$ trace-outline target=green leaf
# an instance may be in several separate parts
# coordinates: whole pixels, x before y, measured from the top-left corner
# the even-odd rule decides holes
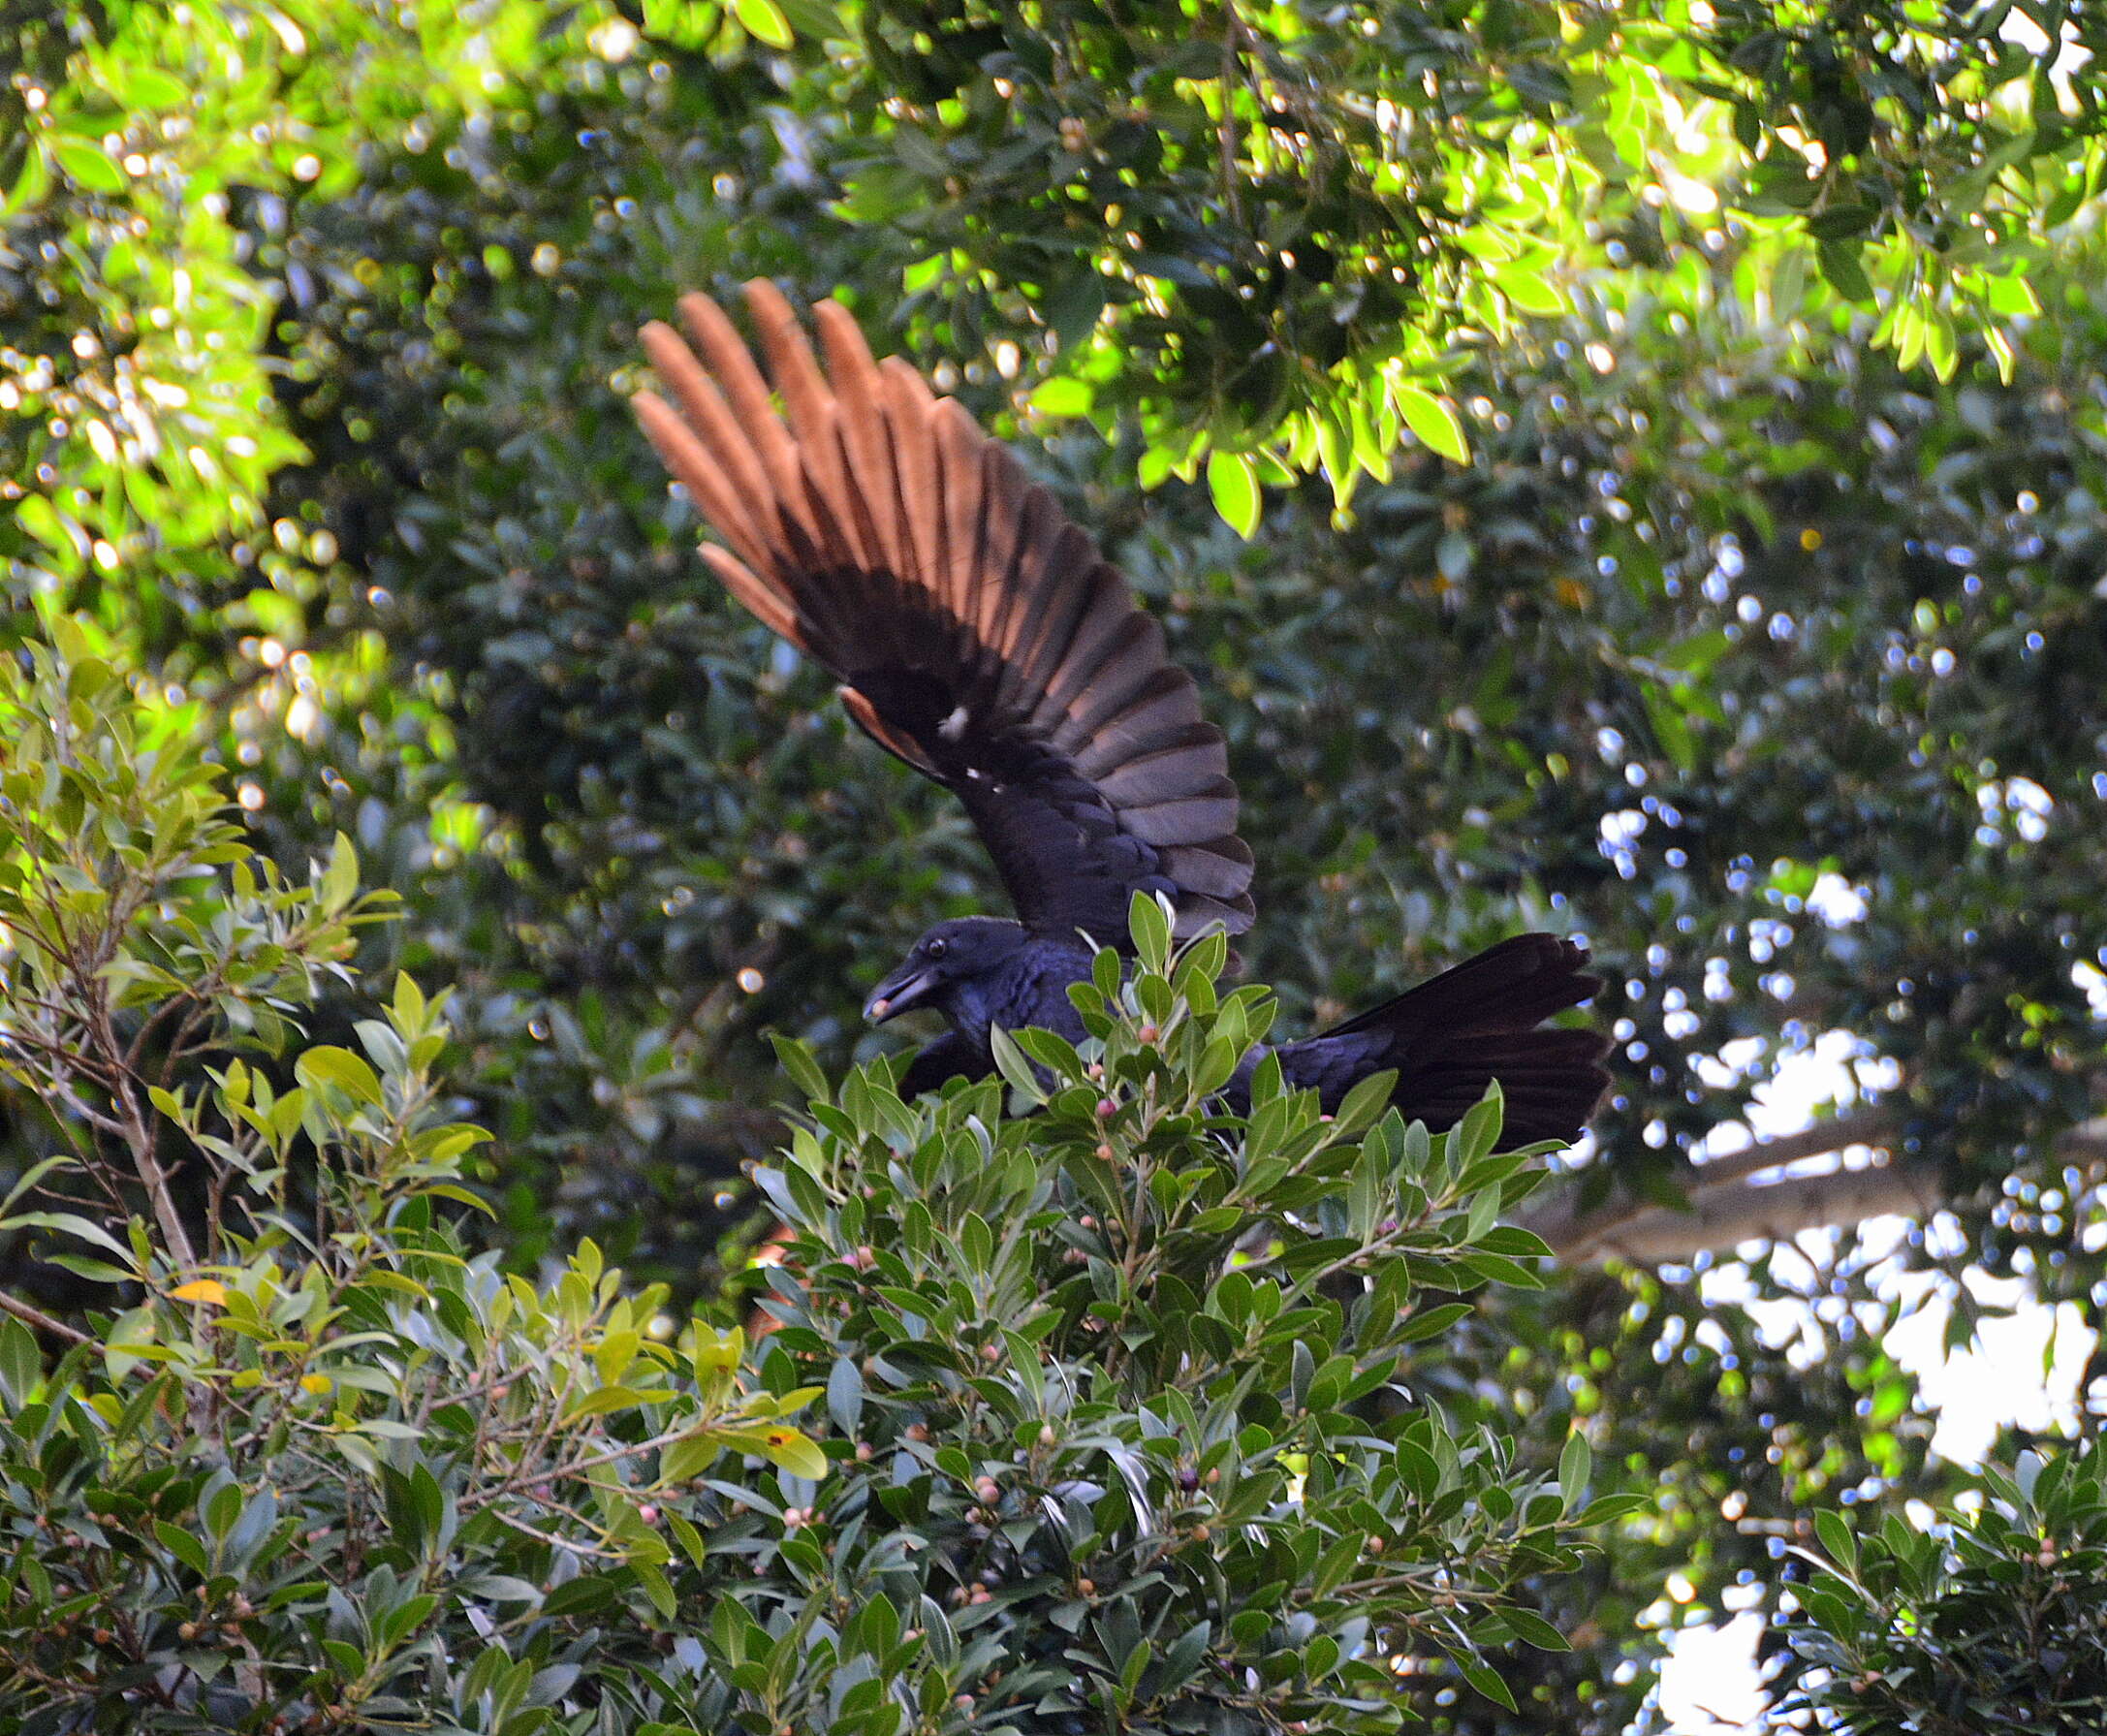
[[[1048,1095],[1038,1081],[1029,1062],[1008,1032],[997,1026],[990,1030],[990,1049],[997,1068],[1009,1086],[1034,1105],[1045,1104]]]
[[[853,1357],[837,1356],[830,1373],[827,1388],[829,1415],[844,1436],[854,1436],[860,1427],[865,1388],[861,1370]]]
[[[0,1215],[4,1215],[22,1196],[33,1188],[48,1174],[55,1169],[76,1166],[77,1160],[69,1156],[59,1155],[45,1158],[29,1166],[20,1176],[4,1199],[0,1199]]]
[[[1247,540],[1255,533],[1261,514],[1261,496],[1255,466],[1248,455],[1216,450],[1208,457],[1207,480],[1215,508],[1224,521]]]
[[[209,1576],[211,1569],[210,1561],[203,1543],[189,1531],[165,1521],[155,1521],[153,1528],[154,1533],[164,1548],[201,1576]]]
[[[1484,1663],[1458,1657],[1457,1666],[1466,1681],[1481,1694],[1513,1713],[1518,1709],[1511,1690],[1499,1675]]]
[[[32,492],[24,495],[14,507],[16,522],[58,555],[72,556],[77,553],[76,541],[57,510],[47,496]]]
[[[1394,1068],[1368,1076],[1357,1082],[1348,1091],[1335,1114],[1333,1133],[1336,1139],[1351,1138],[1375,1122],[1389,1105],[1391,1096],[1397,1086],[1399,1076]]]
[[[23,166],[4,203],[0,203],[0,218],[11,217],[28,209],[42,200],[48,189],[50,177],[49,161],[40,143],[33,142],[26,152]]]
[[[1545,1280],[1540,1275],[1504,1256],[1478,1250],[1464,1255],[1458,1263],[1489,1281],[1522,1289],[1540,1290],[1546,1287]]]
[[[79,140],[56,135],[51,141],[50,149],[64,173],[80,187],[91,192],[116,194],[126,190],[129,182],[122,169],[99,145]]]
[[[1575,1523],[1584,1528],[1611,1522],[1637,1512],[1649,1510],[1653,1503],[1653,1497],[1633,1493],[1603,1496],[1590,1502],[1576,1518]]]
[[[1822,275],[1835,291],[1848,300],[1860,303],[1869,303],[1874,300],[1874,290],[1862,263],[1862,245],[1855,241],[1837,239],[1820,242],[1818,256]]]
[[[21,1322],[11,1317],[0,1321],[0,1399],[4,1399],[10,1412],[18,1411],[29,1400],[43,1376],[43,1360],[34,1337]]]
[[[734,0],[734,11],[739,21],[753,36],[774,47],[787,48],[793,44],[794,36],[784,13],[774,0]]]
[[[1436,1336],[1471,1312],[1471,1305],[1464,1303],[1448,1303],[1415,1312],[1399,1330],[1393,1341],[1399,1343],[1418,1342]]]
[[[446,1199],[471,1208],[494,1219],[500,1215],[492,1204],[467,1188],[450,1183],[431,1183],[418,1188],[418,1193]]]
[[[1042,312],[1065,351],[1082,344],[1090,334],[1107,303],[1107,279],[1094,269],[1079,269],[1043,300]],[[1088,408],[1086,403],[1084,410],[1053,412],[1058,414],[1083,414]]]
[[[1558,1471],[1558,1480],[1566,1510],[1570,1512],[1579,1505],[1592,1473],[1592,1455],[1590,1446],[1583,1432],[1576,1427],[1568,1436],[1560,1454]]]
[[[770,1039],[781,1066],[807,1100],[824,1103],[832,1101],[833,1095],[826,1076],[806,1045],[795,1038],[776,1032],[770,1032]]]
[[[568,1581],[552,1590],[543,1601],[540,1612],[543,1617],[551,1619],[607,1608],[616,1600],[618,1589],[614,1576],[604,1573],[587,1573]]]
[[[1056,417],[1075,417],[1087,415],[1093,406],[1094,393],[1088,382],[1068,376],[1058,376],[1045,380],[1032,392],[1030,400],[1034,409],[1045,415]]]
[[[1471,462],[1467,440],[1460,418],[1447,403],[1424,388],[1398,381],[1391,386],[1391,397],[1412,433],[1423,445],[1462,465]]]
[[[1522,1642],[1538,1650],[1553,1652],[1566,1652],[1571,1650],[1571,1644],[1559,1630],[1534,1611],[1517,1606],[1502,1609],[1501,1616]]]
[[[679,1513],[669,1509],[664,1516],[667,1527],[683,1553],[696,1567],[701,1568],[707,1563],[707,1543],[698,1529]]]
[[[1167,969],[1170,957],[1173,930],[1172,917],[1164,902],[1155,895],[1137,891],[1130,900],[1129,932],[1136,949],[1136,956],[1144,970],[1160,975]]]
[[[0,1222],[0,1229],[45,1228],[56,1230],[92,1244],[113,1253],[136,1275],[137,1269],[132,1250],[91,1220],[78,1214],[62,1212],[32,1212],[17,1215]]]
[[[1547,317],[1565,313],[1568,309],[1566,299],[1560,290],[1536,268],[1518,263],[1498,269],[1492,274],[1495,284],[1511,304],[1521,312]]]
[[[780,0],[783,12],[798,34],[811,41],[854,40],[835,9],[824,0]]]
[[[648,1561],[632,1558],[629,1562],[630,1569],[644,1588],[647,1596],[662,1619],[671,1621],[677,1611],[677,1599],[662,1569]]]
[[[594,1416],[636,1407],[647,1402],[661,1401],[668,1396],[664,1389],[636,1389],[620,1386],[609,1386],[590,1390],[582,1395],[567,1406],[564,1415],[566,1421],[576,1421]]]
[[[659,1477],[663,1484],[679,1484],[694,1478],[709,1468],[723,1453],[726,1443],[711,1436],[694,1437],[674,1442],[662,1449],[659,1461]]]
[[[398,970],[394,981],[392,1008],[396,1025],[405,1030],[421,1029],[425,1024],[427,1003],[423,992],[408,972]]]
[[[1858,1562],[1857,1540],[1849,1526],[1839,1513],[1832,1509],[1822,1508],[1814,1514],[1814,1527],[1824,1550],[1832,1560],[1849,1572],[1855,1572]]]
[[[344,909],[355,896],[358,888],[359,866],[355,848],[345,834],[338,832],[334,837],[329,862],[318,881],[316,895],[324,913],[333,915]]]
[[[192,93],[182,80],[165,72],[150,67],[129,66],[122,71],[123,100],[128,107],[166,110],[181,110],[189,105]]]
[[[1680,772],[1687,773],[1695,770],[1698,757],[1694,737],[1682,712],[1662,689],[1652,683],[1646,683],[1641,690],[1642,701],[1656,740]]]
[[[333,1046],[319,1046],[302,1054],[296,1062],[295,1071],[301,1084],[310,1090],[330,1085],[360,1100],[378,1108],[385,1099],[379,1077],[366,1061],[347,1050]]]
[[[1467,1111],[1457,1128],[1451,1135],[1453,1146],[1451,1159],[1468,1165],[1475,1163],[1491,1152],[1499,1134],[1503,1117],[1503,1101],[1498,1082],[1495,1078],[1489,1086],[1485,1096]]]
[[[2006,317],[2034,317],[2042,313],[2041,304],[2032,286],[2018,270],[1988,275],[1984,281],[1983,294],[1985,304],[1994,312]]]

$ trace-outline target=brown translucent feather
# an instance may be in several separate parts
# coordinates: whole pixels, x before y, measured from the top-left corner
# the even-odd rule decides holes
[[[707,297],[692,293],[681,298],[678,304],[684,323],[700,347],[703,361],[720,387],[768,473],[773,501],[778,511],[802,518],[804,509],[802,473],[795,444],[783,426],[763,375],[724,311]]]
[[[801,649],[810,650],[794,607],[727,552],[705,546],[702,553],[726,588],[766,625]]]
[[[728,547],[705,551],[713,573],[755,616],[837,673],[850,715],[881,745],[961,794],[1025,920],[1120,935],[1130,890],[1168,883],[1179,888],[1178,931],[1191,933],[1213,922],[1239,932],[1250,923],[1250,853],[1235,836],[1236,799],[1220,736],[1202,720],[1193,683],[1169,661],[1159,628],[1134,606],[1124,581],[1009,454],[898,359],[874,361],[852,316],[831,301],[816,308],[817,352],[781,294],[764,280],[747,287],[762,369],[725,313],[705,296],[681,299],[694,351],[664,326],[647,328],[644,344],[673,401],[639,394],[637,414],[670,468]]]
[[[879,394],[876,364],[851,314],[830,300],[813,310],[828,363],[828,374],[836,404],[835,424],[844,459],[845,479],[862,526],[880,566],[892,575],[905,579],[915,571],[909,553],[902,544],[897,484],[891,438]]]
[[[942,774],[911,738],[895,729],[883,718],[865,696],[853,686],[843,685],[836,689],[838,695],[856,722],[882,746],[926,774],[940,779]]]
[[[770,564],[767,541],[754,528],[747,509],[727,478],[682,419],[669,406],[648,392],[641,392],[632,398],[635,412],[667,466],[688,491],[698,510],[709,519],[749,562],[766,567]]]
[[[731,521],[714,520],[726,533],[743,541],[748,560],[768,545],[770,534],[763,510],[773,490],[753,447],[717,387],[670,327],[654,321],[643,330],[644,343],[657,372],[675,392],[683,420],[725,480],[732,517]]]
[[[834,424],[834,399],[790,306],[767,279],[756,279],[746,287],[771,380],[784,401],[790,431],[799,451],[806,499],[825,516],[822,534],[840,543],[849,566],[875,567],[878,553],[861,537],[860,521],[863,517],[852,497]]]
[[[911,367],[891,357],[881,366],[887,420],[892,435],[903,540],[910,552],[907,566],[937,606],[949,611],[944,585],[950,571],[944,537],[943,475],[937,451],[934,419],[935,404]]]
[[[986,441],[955,399],[940,402],[935,431],[939,465],[944,477],[944,534],[948,568],[940,587],[948,606],[976,643],[984,555],[984,485],[981,451]]]

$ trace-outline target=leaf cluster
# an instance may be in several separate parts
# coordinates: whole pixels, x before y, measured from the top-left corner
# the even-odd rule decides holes
[[[787,1157],[755,1178],[786,1227],[782,1264],[764,1268],[765,1371],[778,1354],[825,1384],[830,1419],[856,1447],[815,1514],[833,1554],[782,1552],[757,1591],[784,1632],[800,1597],[831,1598],[845,1613],[874,1578],[895,1609],[946,1615],[963,1649],[954,1681],[985,1717],[1024,1729],[1388,1728],[1399,1718],[1396,1671],[1452,1672],[1497,1698],[1509,1698],[1485,1654],[1513,1644],[1564,1645],[1509,1589],[1575,1562],[1570,1531],[1629,1510],[1623,1499],[1587,1503],[1590,1458],[1577,1435],[1557,1476],[1526,1472],[1495,1431],[1455,1428],[1413,1387],[1413,1350],[1453,1326],[1486,1280],[1531,1284],[1540,1243],[1493,1219],[1539,1177],[1525,1152],[1495,1156],[1496,1096],[1438,1139],[1385,1107],[1389,1081],[1371,1081],[1330,1118],[1260,1061],[1248,1119],[1223,1115],[1214,1094],[1248,1058],[1272,1016],[1263,990],[1218,994],[1219,936],[1172,955],[1163,912],[1138,900],[1133,972],[1108,950],[1074,996],[1089,1035],[1079,1048],[1035,1029],[997,1042],[1002,1076],[906,1107],[892,1091],[893,1062],[859,1069],[833,1093],[801,1046],[783,1043],[785,1065],[815,1095]],[[1033,1106],[1028,1121],[1000,1118],[1008,1092]]]
[[[556,1620],[625,1595],[671,1618],[670,1562],[704,1556],[695,1524],[670,1504],[684,1481],[723,1459],[820,1474],[826,1459],[790,1418],[813,1395],[754,1382],[739,1333],[669,1317],[662,1288],[627,1294],[589,1241],[545,1283],[504,1275],[493,1253],[469,1254],[445,1211],[487,1207],[467,1183],[483,1129],[444,1119],[445,1003],[399,975],[382,1017],[359,1022],[361,1052],[300,1039],[325,975],[347,982],[350,928],[374,914],[344,840],[303,888],[285,884],[228,818],[218,773],[179,733],[142,739],[127,692],[77,622],[4,674],[10,742],[0,760],[0,905],[12,953],[0,990],[0,1065],[46,1112],[62,1148],[25,1171],[0,1208],[0,1230],[54,1239],[52,1261],[95,1287],[75,1324],[0,1294],[0,1727],[3,1730],[372,1727],[453,1706],[456,1729],[540,1728],[591,1646]],[[50,1366],[31,1327],[65,1352]]]
[[[0,981],[10,1072],[74,1144],[29,1171],[0,1210],[6,1228],[64,1238],[70,1269],[100,1291],[77,1325],[5,1295],[0,1352],[0,1732],[435,1726],[457,1731],[810,1729],[859,1736],[959,1730],[1392,1729],[1405,1717],[1398,1670],[1443,1671],[1512,1704],[1488,1653],[1566,1642],[1513,1591],[1577,1562],[1581,1529],[1628,1512],[1628,1497],[1586,1501],[1592,1460],[1576,1434],[1554,1475],[1529,1472],[1496,1431],[1455,1427],[1412,1388],[1412,1349],[1456,1324],[1487,1281],[1532,1285],[1542,1244],[1494,1220],[1535,1184],[1528,1152],[1497,1154],[1497,1091],[1439,1139],[1400,1120],[1377,1078],[1328,1116],[1258,1055],[1272,1004],[1255,986],[1220,994],[1221,936],[1172,955],[1168,909],[1137,900],[1133,973],[1108,949],[1076,995],[1089,1036],[1080,1049],[1041,1031],[1004,1037],[999,1078],[907,1107],[883,1060],[833,1089],[802,1046],[783,1047],[812,1116],[757,1182],[786,1221],[781,1263],[763,1268],[765,1341],[667,1316],[663,1288],[628,1294],[590,1241],[539,1284],[465,1248],[449,1211],[481,1207],[470,1166],[483,1130],[444,1119],[445,1004],[403,976],[353,1048],[306,1041],[300,1023],[363,909],[348,842],[299,889],[256,869],[254,848],[225,819],[217,771],[177,738],[148,748],[78,622],[8,673],[13,721],[0,841],[12,933],[38,961]],[[1222,1115],[1218,1092],[1248,1077],[1250,1118]],[[824,1398],[823,1434],[789,1420]],[[1006,1088],[1039,1112],[1005,1120]]]
[[[1843,1516],[1826,1509],[1814,1517],[1821,1546],[1812,1578],[1793,1589],[1799,1610],[1782,1633],[1790,1652],[1790,1689],[1780,1709],[1815,1709],[1826,1727],[1856,1736],[1971,1736],[1974,1732],[2096,1730],[2107,1714],[2107,1626],[2097,1591],[2107,1570],[2107,1445],[2092,1437],[2051,1452],[2024,1454],[2011,1471],[1986,1466],[1965,1500],[1941,1506],[1935,1522],[1921,1530],[1893,1515],[1860,1535]]]

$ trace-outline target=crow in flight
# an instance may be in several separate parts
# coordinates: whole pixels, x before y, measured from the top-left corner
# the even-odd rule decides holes
[[[700,294],[680,301],[695,350],[663,323],[645,326],[642,341],[676,405],[640,391],[634,407],[664,461],[724,543],[702,552],[730,592],[766,624],[833,672],[852,718],[883,747],[959,795],[989,849],[1020,920],[976,917],[938,923],[875,989],[865,1011],[876,1023],[919,1007],[941,1012],[950,1029],[914,1057],[900,1084],[905,1096],[993,1071],[990,1030],[1036,1026],[1083,1038],[1067,987],[1090,976],[1090,936],[1122,942],[1136,891],[1169,897],[1179,936],[1247,930],[1253,919],[1251,853],[1236,834],[1238,802],[1220,732],[1203,720],[1194,685],[1092,541],[953,399],[939,399],[900,358],[874,363],[850,313],[830,300],[815,308],[825,372],[783,297],[764,279],[746,291],[774,392],[723,310]],[[1540,1025],[1597,990],[1579,946],[1548,933],[1522,934],[1319,1036],[1276,1046],[1284,1078],[1333,1107],[1361,1077],[1395,1068],[1395,1105],[1437,1131],[1454,1123],[1497,1077],[1505,1093],[1505,1144],[1576,1138],[1606,1086],[1599,1034]]]

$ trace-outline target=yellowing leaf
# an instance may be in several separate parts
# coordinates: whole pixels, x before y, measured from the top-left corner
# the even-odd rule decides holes
[[[227,1292],[223,1283],[213,1278],[198,1278],[176,1287],[169,1293],[173,1300],[207,1303],[216,1306],[226,1306]]]
[[[797,1429],[779,1427],[768,1430],[758,1443],[762,1454],[779,1468],[814,1481],[824,1478],[828,1471],[828,1460],[818,1444]]]

